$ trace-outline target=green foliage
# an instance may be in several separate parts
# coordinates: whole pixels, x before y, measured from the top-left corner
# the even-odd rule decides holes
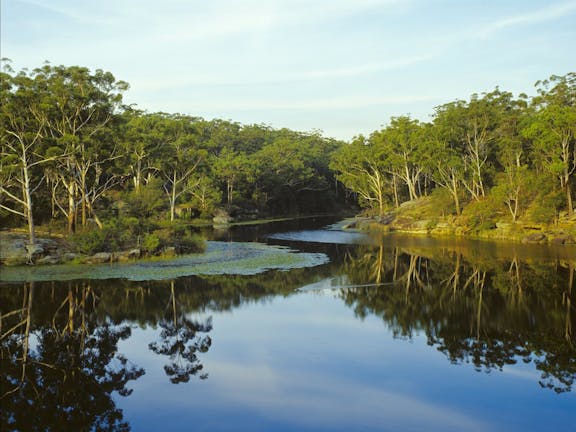
[[[565,196],[562,191],[555,190],[553,191],[545,192],[538,195],[528,210],[529,219],[537,223],[555,223],[557,220],[559,215],[560,209],[564,208],[566,204]]]
[[[436,188],[431,192],[430,197],[430,215],[437,216],[445,216],[450,215],[455,213],[455,209],[454,202],[453,198],[450,193],[446,188]]]
[[[120,219],[111,219],[104,225],[102,229],[87,229],[76,233],[70,237],[70,241],[78,252],[89,255],[99,252],[114,252],[138,246],[137,245],[137,235],[138,221],[134,218],[122,218]]]
[[[158,240],[159,243],[156,250],[174,246],[176,253],[181,254],[199,252],[203,251],[205,247],[205,243],[202,237],[191,232],[190,228],[176,224],[166,224],[165,226],[157,229],[152,232],[150,242],[154,242],[154,238]]]
[[[77,233],[70,237],[70,240],[77,252],[89,255],[99,252],[103,252],[110,251],[112,246],[108,240],[108,230],[100,230],[96,229]]]
[[[337,211],[344,206],[360,206],[377,215],[384,215],[391,207],[432,194],[440,215],[460,214],[466,202],[474,203],[466,213],[474,227],[490,225],[498,215],[509,213],[513,220],[532,214],[537,220],[556,218],[562,209],[571,215],[576,187],[576,73],[558,76],[537,83],[538,96],[529,100],[498,89],[441,105],[436,110],[431,123],[423,123],[406,116],[392,117],[388,125],[366,137],[360,136],[348,144],[321,136],[317,131],[305,133],[259,125],[246,125],[218,119],[210,120],[179,114],[138,112],[122,105],[122,96],[129,86],[106,71],[48,65],[30,71],[1,71],[0,146],[0,205],[2,222],[8,213],[27,223],[32,239],[36,219],[41,223],[54,219],[65,222],[68,232],[79,231],[84,250],[94,250],[99,244],[109,248],[138,243],[162,221],[201,217],[209,219],[217,208],[226,208],[242,218]],[[551,191],[531,190],[541,176],[554,182]],[[504,208],[492,213],[485,208],[487,199]],[[104,234],[87,231],[91,224],[105,225]],[[108,233],[122,237],[115,244],[108,242]],[[122,218],[134,218],[127,225]]]
[[[140,187],[139,191],[133,190],[125,194],[124,199],[125,207],[123,211],[126,215],[137,218],[141,221],[152,217],[162,210],[166,208],[166,203],[160,179],[152,178],[144,185]]]
[[[148,233],[144,235],[141,246],[144,251],[149,254],[155,254],[159,249],[161,245],[161,240],[156,234],[152,233]]]
[[[496,222],[503,212],[503,209],[501,203],[491,197],[478,201],[473,201],[463,210],[463,216],[466,222],[466,226],[473,231],[479,231],[488,230],[496,228]]]

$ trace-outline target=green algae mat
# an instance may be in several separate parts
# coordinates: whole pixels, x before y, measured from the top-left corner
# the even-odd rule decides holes
[[[285,247],[252,242],[220,242],[212,241],[207,243],[207,250],[203,253],[185,255],[173,258],[142,260],[125,263],[101,264],[90,265],[86,264],[71,264],[32,266],[0,267],[0,281],[7,282],[58,281],[81,279],[125,279],[135,281],[170,279],[194,275],[251,275],[270,270],[288,270],[296,268],[314,267],[329,262],[328,257],[322,253],[304,253]]]

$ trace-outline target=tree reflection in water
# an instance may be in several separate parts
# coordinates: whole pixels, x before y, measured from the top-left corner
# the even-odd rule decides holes
[[[62,297],[62,290],[52,290],[53,302],[41,303],[34,300],[34,283],[23,284],[21,292],[22,304],[17,306],[14,297],[2,300],[13,300],[12,305],[3,304],[0,326],[1,399],[0,430],[61,430],[64,424],[67,430],[129,430],[129,424],[123,420],[123,411],[117,408],[112,398],[114,392],[124,397],[132,392],[127,386],[128,382],[137,379],[144,374],[144,370],[132,364],[117,351],[118,341],[129,338],[131,331],[129,326],[95,321],[92,312],[97,302],[97,297],[89,284],[70,284]],[[37,320],[33,312],[36,307],[43,309],[51,318]]]
[[[170,286],[169,313],[158,322],[162,330],[160,334],[161,343],[155,342],[149,344],[149,348],[155,353],[168,356],[171,362],[163,367],[171,382],[175,384],[189,381],[190,377],[196,375],[204,369],[196,354],[207,352],[211,345],[211,338],[207,335],[202,337],[197,333],[207,333],[212,330],[212,321],[210,316],[204,323],[190,320],[186,317],[181,308],[179,312],[175,290],[175,283],[171,281]],[[198,378],[205,379],[209,376],[205,373],[201,373]]]
[[[541,263],[522,260],[515,256],[507,260],[493,258],[481,253],[449,248],[430,250],[382,245],[378,247],[363,247],[348,256],[342,269],[353,288],[342,289],[340,296],[361,318],[371,314],[379,316],[385,321],[396,337],[410,337],[421,331],[428,337],[428,344],[442,352],[454,363],[472,363],[477,370],[492,371],[521,361],[534,364],[541,374],[540,385],[558,392],[571,391],[576,377],[576,353],[573,316],[575,263],[569,260],[558,260]]]

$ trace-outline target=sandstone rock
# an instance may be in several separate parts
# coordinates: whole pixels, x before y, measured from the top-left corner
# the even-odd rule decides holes
[[[529,235],[522,238],[522,243],[532,243],[541,244],[546,242],[547,238],[545,234],[541,233],[535,233]]]
[[[80,256],[76,254],[71,252],[66,252],[68,253],[64,253],[61,258],[61,262],[63,262],[63,263],[72,261],[78,258]]]
[[[88,257],[87,262],[89,263],[96,264],[110,262],[112,261],[112,254],[107,252],[100,252]]]
[[[61,263],[61,259],[55,256],[49,255],[45,255],[47,256],[42,257],[36,261],[36,264],[43,265],[52,265]]]
[[[116,257],[118,261],[127,261],[136,259],[140,258],[141,254],[141,250],[139,249],[133,249],[131,250],[124,251],[117,253]]]
[[[564,235],[553,238],[551,241],[552,244],[557,245],[562,245],[575,244],[576,242],[576,241],[572,236],[568,235]]]
[[[174,247],[167,247],[163,250],[162,255],[165,256],[176,256],[176,248]]]

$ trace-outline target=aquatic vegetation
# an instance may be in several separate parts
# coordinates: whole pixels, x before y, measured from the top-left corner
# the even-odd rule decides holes
[[[148,280],[161,280],[193,275],[223,275],[227,274],[250,275],[270,270],[285,270],[317,266],[329,262],[328,257],[322,253],[304,253],[285,247],[249,242],[207,242],[207,248],[204,253],[185,255],[174,258],[145,260],[135,262],[91,265],[85,264],[70,264],[30,267],[2,267],[0,274],[0,281],[8,282],[88,279],[125,279],[137,281]]]

